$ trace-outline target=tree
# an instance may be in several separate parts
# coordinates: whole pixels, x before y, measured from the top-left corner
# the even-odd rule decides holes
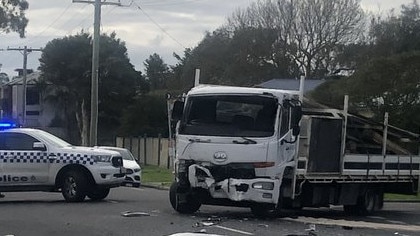
[[[416,1],[409,5],[402,5],[401,15],[393,15],[381,20],[373,19],[370,33],[373,41],[361,44],[349,45],[343,50],[343,57],[350,58],[355,64],[355,74],[351,77],[323,84],[312,95],[316,100],[325,104],[337,107],[344,94],[349,94],[353,104],[362,104],[375,115],[376,120],[383,120],[384,111],[390,113],[390,120],[393,125],[418,133],[420,125],[420,82],[419,78],[420,58],[420,36],[419,32],[420,26],[419,20],[420,16],[420,9]]]
[[[150,83],[151,87],[152,90],[161,89],[166,87],[166,80],[168,76],[168,67],[164,62],[163,60],[158,54],[154,53],[154,54],[149,56],[149,58],[145,60],[144,65],[145,67],[146,77]]]
[[[351,83],[349,84],[350,92],[356,101],[361,101],[374,111],[379,120],[383,117],[384,112],[389,112],[392,122],[402,128],[408,129],[417,133],[420,126],[420,82],[419,78],[420,70],[420,51],[415,51],[391,56],[384,58],[379,58],[371,61],[358,71],[355,74],[351,79]]]
[[[221,27],[213,32],[208,32],[198,46],[193,49],[189,49],[184,52],[184,57],[174,55],[178,60],[177,66],[171,67],[171,72],[174,73],[174,80],[183,85],[182,89],[188,89],[193,86],[195,69],[199,68],[201,72],[200,79],[200,83],[251,86],[273,78],[288,78],[298,74],[296,69],[288,57],[278,51],[274,54],[273,49],[277,39],[275,31],[271,29],[255,28],[249,28],[239,29],[232,34],[227,27]]]
[[[40,68],[44,82],[53,86],[53,92],[49,92],[57,98],[63,98],[60,102],[62,107],[66,107],[67,117],[76,120],[79,128],[78,131],[82,145],[87,145],[88,138],[90,106],[91,74],[91,36],[83,32],[74,36],[69,36],[59,39],[55,39],[49,42],[44,49],[40,59]],[[127,50],[124,43],[117,39],[115,33],[108,35],[101,35],[99,70],[99,115],[98,120],[99,134],[115,129],[119,126],[120,118],[124,109],[134,96],[139,82],[139,74],[134,69],[127,56]]]
[[[168,133],[167,112],[166,101],[164,96],[154,95],[142,95],[137,98],[134,103],[129,106],[122,116],[122,124],[119,130],[119,134],[125,136],[134,136],[136,137],[140,135],[146,134],[150,137],[156,137],[160,134],[166,137]]]
[[[25,10],[27,10],[29,5],[26,0],[4,0],[0,2],[0,29],[4,32],[8,33],[12,31],[18,33],[22,39],[25,35],[25,29],[29,20],[25,16]]]
[[[6,73],[0,72],[0,85],[1,85],[10,81],[8,75]]]
[[[415,0],[410,4],[401,6],[401,15],[398,16],[392,15],[384,19],[378,17],[372,21],[370,34],[373,39],[375,47],[375,52],[376,56],[381,56],[383,57],[415,50],[420,50],[420,8],[417,2]]]
[[[332,0],[328,1],[320,0],[304,0],[300,1],[288,0],[270,0],[268,1],[259,1],[253,4],[245,10],[239,10],[232,15],[229,19],[229,26],[235,31],[248,27],[257,28],[273,29],[277,32],[276,49],[281,51],[277,54],[281,55],[284,54],[290,57],[308,77],[319,77],[331,73],[338,65],[332,64],[337,46],[354,42],[363,31],[364,13],[361,8],[358,0]]]

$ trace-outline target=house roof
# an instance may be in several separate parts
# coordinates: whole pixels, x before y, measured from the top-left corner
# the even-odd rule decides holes
[[[274,89],[295,90],[299,90],[300,86],[300,80],[298,79],[271,79],[273,80],[266,81],[260,84],[256,85],[256,87],[267,88]],[[305,93],[309,91],[313,90],[321,84],[325,82],[325,80],[306,79],[304,85],[304,91]]]
[[[26,83],[29,84],[35,84],[39,79],[41,72],[39,71],[37,71],[27,75],[26,79]],[[3,85],[5,86],[22,85],[23,83],[23,76],[18,76],[20,77],[14,77],[13,80],[6,83]]]

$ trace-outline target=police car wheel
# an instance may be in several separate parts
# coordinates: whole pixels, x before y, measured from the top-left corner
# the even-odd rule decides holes
[[[65,174],[63,181],[62,190],[62,194],[66,201],[69,202],[80,202],[84,200],[86,196],[87,183],[87,179],[83,173],[79,171],[70,171]]]
[[[91,200],[96,201],[102,200],[107,197],[110,191],[110,189],[108,188],[93,188],[93,190],[89,191],[87,194],[87,195]]]

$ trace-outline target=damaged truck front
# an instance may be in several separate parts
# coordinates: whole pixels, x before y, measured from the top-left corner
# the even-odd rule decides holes
[[[282,191],[288,191],[280,187],[284,181],[292,182],[292,169],[295,165],[296,145],[297,136],[299,132],[299,122],[302,115],[297,92],[290,91],[220,86],[199,86],[192,89],[183,100],[176,102],[173,107],[172,119],[176,124],[175,172],[176,180],[170,188],[170,201],[174,209],[181,213],[192,213],[198,210],[202,204],[236,206],[249,207],[256,214],[270,210],[275,211],[281,200]]]

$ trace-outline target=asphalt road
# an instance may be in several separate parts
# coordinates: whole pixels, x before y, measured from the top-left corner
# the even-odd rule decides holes
[[[175,212],[168,203],[168,191],[149,188],[133,188],[123,187],[112,190],[109,197],[102,202],[65,203],[61,195],[57,193],[5,193],[6,197],[0,200],[0,236],[11,235],[19,236],[56,235],[110,235],[169,235],[177,233],[194,232],[203,232],[222,235],[257,235],[266,236],[277,235],[292,236],[315,235],[321,236],[335,235],[355,236],[368,235],[401,235],[420,235],[420,203],[386,203],[384,210],[371,217],[346,217],[339,206],[327,209],[307,209],[297,212],[287,212],[287,217],[275,219],[263,220],[254,218],[248,209],[207,206],[202,206],[199,212],[193,215],[181,215]],[[131,217],[123,216],[127,210],[138,214]]]

